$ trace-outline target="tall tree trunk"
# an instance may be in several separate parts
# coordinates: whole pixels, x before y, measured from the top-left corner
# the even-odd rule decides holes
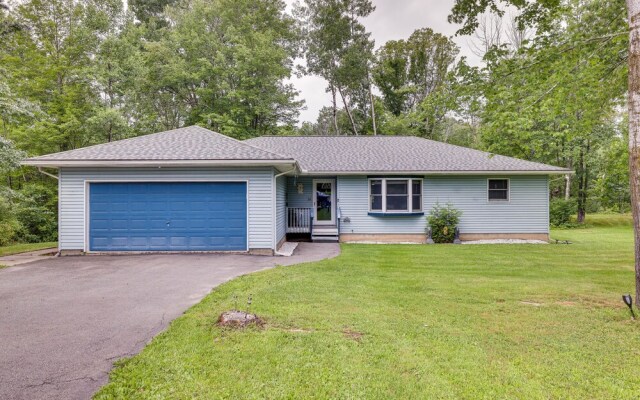
[[[577,209],[577,222],[581,224],[584,223],[586,212],[587,186],[587,178],[588,170],[586,166],[585,155],[585,151],[582,147],[580,151],[578,169],[578,173],[577,180],[578,178]]]
[[[568,174],[566,175],[565,176],[565,189],[564,193],[565,199],[566,200],[568,201],[570,198],[571,180],[571,176],[572,175]]]
[[[628,96],[629,131],[629,165],[630,173],[631,205],[634,223],[635,255],[636,304],[640,304],[640,164],[640,50],[640,0],[626,0],[630,33],[629,41]]]
[[[337,120],[337,108],[336,95],[336,91],[335,86],[331,83],[330,87],[332,95],[332,114],[335,131],[335,135],[340,135]]]
[[[370,75],[369,71],[367,71],[367,79],[369,94],[369,98],[371,106],[371,115],[372,119],[373,135],[376,136],[377,134],[377,129],[376,118],[375,109],[374,98],[372,92],[371,78]]]
[[[351,123],[354,135],[358,135],[358,132],[356,127],[355,122],[347,102],[345,97],[340,87],[338,86],[337,88],[343,102],[345,110],[346,111]]]

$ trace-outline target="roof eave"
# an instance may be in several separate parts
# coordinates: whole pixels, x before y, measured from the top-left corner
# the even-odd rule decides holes
[[[296,161],[292,159],[274,160],[48,160],[28,159],[21,162],[22,165],[31,166],[53,168],[92,167],[105,167],[116,168],[139,167],[204,167],[213,166],[217,167],[230,166],[238,167],[242,166],[261,167],[272,167],[296,165]]]
[[[406,170],[400,171],[317,171],[301,170],[301,174],[313,176],[342,175],[568,175],[572,175],[576,173],[571,170],[485,170],[470,170],[448,171],[423,171],[419,170],[413,171]]]

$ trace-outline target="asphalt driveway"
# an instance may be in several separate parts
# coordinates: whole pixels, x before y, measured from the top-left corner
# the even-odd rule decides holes
[[[216,286],[238,276],[279,265],[286,265],[332,257],[339,253],[339,245],[302,243],[293,257],[275,257],[240,255],[189,254],[179,255],[96,256],[54,258],[0,270],[0,399],[87,399],[108,380],[108,374],[114,361],[138,353],[152,337],[165,329],[171,321],[200,300]]]

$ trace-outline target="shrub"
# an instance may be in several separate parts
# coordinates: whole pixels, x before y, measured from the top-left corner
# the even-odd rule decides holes
[[[15,239],[17,231],[20,229],[20,225],[15,216],[12,210],[11,202],[6,197],[7,193],[0,193],[0,246],[3,246],[12,243]]]
[[[550,224],[557,227],[566,226],[570,225],[571,218],[577,211],[577,205],[574,199],[567,200],[563,199],[553,199],[550,201],[549,208]]]
[[[20,224],[20,228],[16,234],[19,241],[32,243],[53,241],[57,240],[57,224],[56,217],[57,200],[55,191],[55,187],[39,184],[31,184],[24,187],[20,192],[20,199],[16,207],[15,214],[16,218]]]
[[[457,226],[462,212],[456,209],[450,204],[443,207],[436,203],[427,219],[429,227],[431,228],[431,232],[432,238],[435,243],[451,243],[454,241],[455,233],[455,229]]]

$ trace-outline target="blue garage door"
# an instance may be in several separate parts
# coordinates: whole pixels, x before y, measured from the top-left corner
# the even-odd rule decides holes
[[[95,251],[213,251],[222,250],[226,251],[247,249],[247,216],[246,183],[230,182],[207,182],[171,183],[157,182],[131,183],[91,183],[89,190],[89,231],[90,250]]]

